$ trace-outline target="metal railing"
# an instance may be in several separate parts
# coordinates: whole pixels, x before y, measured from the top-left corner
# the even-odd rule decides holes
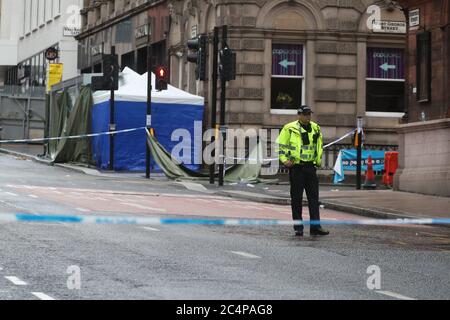
[[[46,91],[46,87],[42,86],[26,86],[10,85],[0,86],[0,95],[6,96],[17,97],[24,97],[41,98],[45,97]]]

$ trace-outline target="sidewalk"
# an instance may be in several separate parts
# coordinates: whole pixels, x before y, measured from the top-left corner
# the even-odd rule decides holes
[[[320,196],[321,205],[327,208],[359,215],[385,219],[394,218],[450,218],[450,198],[424,195],[390,190],[355,190],[337,185],[329,188],[321,187]],[[224,196],[258,202],[285,205],[290,205],[289,185],[286,181],[275,185],[263,184],[227,184],[219,188],[217,184],[213,185],[206,181],[201,183],[181,183],[188,189]],[[35,155],[41,154],[43,149],[41,145],[0,145],[0,152],[28,158],[41,163],[53,165],[48,159],[43,159]],[[126,173],[102,172],[95,169],[71,164],[54,164],[58,166],[90,175],[108,177],[134,179],[142,180],[142,173]],[[152,176],[158,180],[164,180],[164,176]],[[179,183],[169,180],[168,183]],[[306,201],[306,195],[303,200]]]

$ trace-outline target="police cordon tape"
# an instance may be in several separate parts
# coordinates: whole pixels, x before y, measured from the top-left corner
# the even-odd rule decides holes
[[[353,129],[353,130],[347,133],[343,136],[332,142],[324,146],[323,145],[323,149],[327,148],[332,145],[337,143],[338,142],[339,142],[344,139],[353,134],[357,129]]]
[[[22,213],[12,214],[2,213],[0,216],[0,222],[30,222],[63,223],[105,225],[211,225],[240,226],[244,225],[251,226],[271,226],[278,225],[282,226],[303,225],[371,225],[407,225],[417,224],[421,225],[444,224],[450,224],[450,218],[399,219],[378,219],[356,220],[315,220],[311,221],[307,220],[302,221],[298,220],[277,220],[255,219],[233,219],[225,218],[221,219],[205,218],[172,218],[150,217],[118,216],[78,215],[50,215]]]
[[[259,161],[260,162],[266,162],[279,161],[279,158],[261,158],[263,159],[249,158],[235,157],[225,156],[222,155],[218,157],[229,159],[231,160],[246,161],[252,161],[256,163]],[[327,148],[334,144],[341,141],[349,136],[351,136],[358,129],[352,129],[354,130],[350,131],[341,137],[331,142],[324,146],[323,145],[323,149]]]
[[[134,128],[121,130],[102,132],[90,134],[86,134],[69,136],[56,137],[42,138],[27,139],[11,140],[0,140],[0,143],[22,143],[27,142],[48,141],[56,140],[69,139],[76,139],[89,137],[93,137],[105,135],[121,134],[122,133],[137,131],[146,129],[146,127],[140,127],[138,128]]]

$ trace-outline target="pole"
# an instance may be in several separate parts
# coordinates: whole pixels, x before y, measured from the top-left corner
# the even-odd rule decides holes
[[[109,130],[111,131],[115,131],[115,91],[113,87],[110,92],[110,126]],[[112,133],[110,136],[110,165],[109,169],[113,171],[114,169],[114,136]],[[114,58],[115,54],[115,46],[111,46],[111,54]]]
[[[213,46],[213,64],[212,69],[213,67],[212,74],[212,92],[211,99],[212,97],[211,106],[211,127],[215,133],[216,126],[216,120],[217,98],[217,93],[218,71],[217,73],[218,65],[218,56],[219,34],[219,27],[214,27]],[[210,165],[210,184],[214,184],[215,162]],[[214,134],[210,143],[214,144],[216,139],[215,134]],[[212,158],[215,159],[215,147],[212,152]]]
[[[220,149],[220,153],[221,157],[219,163],[219,186],[223,186],[224,181],[224,170],[225,154],[224,150],[226,143],[226,135],[223,129],[225,122],[225,117],[226,95],[226,83],[222,73],[221,78],[221,95],[220,118],[220,133],[222,138],[221,141],[222,143]],[[221,44],[222,51],[227,45],[227,25],[222,26],[222,46]]]
[[[357,162],[356,181],[356,188],[357,190],[361,190],[361,170],[362,150],[362,117],[358,116],[357,121],[357,141],[358,139],[357,148]]]
[[[151,103],[152,81],[151,83],[152,75],[152,53],[151,34],[150,30],[151,24],[151,20],[149,20],[147,30],[148,28],[148,35],[147,58],[147,79],[148,83],[147,88],[147,109],[146,124],[147,130],[151,131]],[[146,138],[146,178],[149,179],[150,177],[150,171],[151,151]]]

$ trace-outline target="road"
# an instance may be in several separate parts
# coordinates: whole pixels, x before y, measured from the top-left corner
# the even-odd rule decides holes
[[[330,226],[331,235],[327,237],[295,237],[290,226],[226,226],[180,225],[137,226],[125,225],[81,225],[65,223],[22,223],[0,222],[0,299],[411,299],[450,299],[450,228],[423,226]],[[185,189],[182,185],[161,181],[138,179],[121,179],[90,176],[5,155],[0,155],[0,215],[9,213],[136,216],[262,218],[291,220],[289,207],[229,199]],[[324,209],[320,212],[323,219],[350,220],[366,218]],[[379,286],[369,289],[366,282],[373,283],[372,270],[379,270]]]

